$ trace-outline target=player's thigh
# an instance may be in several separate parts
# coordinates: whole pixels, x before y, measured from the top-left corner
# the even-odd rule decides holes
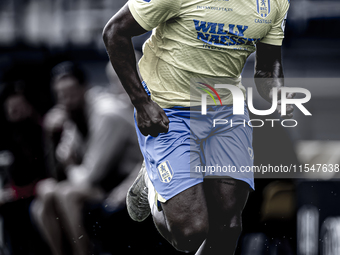
[[[187,189],[178,194],[170,199],[166,202],[162,204],[162,208],[166,216],[167,221],[171,224],[182,223],[180,224],[186,225],[186,222],[190,222],[195,221],[201,219],[205,219],[207,215],[207,208],[204,190],[203,183],[200,183]]]
[[[206,234],[208,230],[208,211],[203,184],[202,182],[183,191],[162,204],[162,206],[169,229],[173,236],[181,237],[186,238],[186,237],[193,238],[197,237],[198,238],[203,237],[203,241]]]
[[[206,172],[204,181],[207,199],[209,206],[209,214],[214,223],[223,220],[225,225],[228,226],[231,224],[241,225],[241,217],[242,211],[247,201],[250,190],[254,188],[254,177],[252,172],[243,171],[246,166],[252,167],[253,163],[252,134],[252,127],[240,125],[230,129],[223,128],[214,130],[214,135],[208,138],[204,145],[205,159],[207,166],[215,166],[214,171]]]
[[[249,184],[243,181],[231,178],[225,177],[223,178],[206,178],[204,181],[204,185],[206,193],[207,201],[209,209],[209,224],[213,226],[219,225],[227,227],[233,227],[233,226],[241,228],[241,218],[242,212],[246,204],[249,195],[250,189],[251,191]]]

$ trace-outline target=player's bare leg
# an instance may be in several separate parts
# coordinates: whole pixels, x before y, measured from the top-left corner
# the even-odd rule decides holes
[[[37,198],[33,202],[31,206],[31,214],[35,224],[47,242],[53,254],[56,255],[65,254],[63,247],[62,236],[62,232],[60,224],[60,220],[54,206],[55,199],[54,192],[55,188],[57,184],[53,179],[48,179],[43,181],[39,182],[37,189]]]
[[[171,243],[172,243],[172,235],[169,229],[171,229],[170,228],[167,221],[166,220],[163,210],[159,211],[157,207],[154,205],[152,205],[152,207],[151,211],[154,223],[158,231],[165,239]]]
[[[208,211],[204,192],[203,183],[201,183],[187,189],[173,197],[161,205],[163,210],[160,213],[154,206],[152,210],[154,223],[161,234],[165,238],[178,250],[182,251],[191,252],[196,251],[204,241],[208,232],[209,225],[208,218]]]
[[[83,224],[82,209],[85,201],[99,201],[103,199],[103,193],[99,189],[92,187],[84,187],[80,185],[73,185],[67,182],[65,182],[58,185],[57,201],[56,206],[60,212],[64,227],[68,237],[68,240],[71,245],[74,255],[85,255],[92,254],[92,249],[90,240],[86,232],[85,228]]]
[[[226,255],[233,255],[236,247],[239,236],[242,230],[242,211],[248,198],[249,192],[249,185],[243,181],[227,178],[218,179],[215,178],[211,179],[205,179],[204,183],[209,211],[209,232],[205,241],[195,255],[217,255],[221,254]]]
[[[242,229],[241,214],[247,200],[249,192],[248,184],[238,180],[226,179],[207,179],[202,183],[186,190],[162,204],[163,211],[158,211],[156,206],[152,205],[152,212],[154,223],[161,234],[165,238],[178,250],[190,252],[197,251],[196,255],[217,255],[219,254],[230,255],[234,254],[237,242]],[[205,193],[202,194],[203,188]]]

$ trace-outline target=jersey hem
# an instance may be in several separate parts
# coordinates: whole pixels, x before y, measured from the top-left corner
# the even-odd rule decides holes
[[[272,45],[278,46],[282,46],[282,43],[283,39],[264,39],[259,42]]]

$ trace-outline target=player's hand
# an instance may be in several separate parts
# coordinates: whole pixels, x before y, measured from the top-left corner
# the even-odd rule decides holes
[[[169,124],[170,122],[164,111],[158,104],[151,100],[140,105],[136,106],[136,113],[137,124],[140,131],[144,136],[150,135],[154,137],[157,137],[159,133],[167,133],[169,128]]]
[[[281,115],[281,88],[278,88],[277,92],[278,94],[277,111],[282,118],[285,119],[289,119],[293,117],[293,112],[294,110],[293,105],[286,105],[286,115]],[[287,93],[286,99],[290,99],[294,98],[296,94],[294,93]],[[272,100],[272,93],[270,93],[270,97]]]

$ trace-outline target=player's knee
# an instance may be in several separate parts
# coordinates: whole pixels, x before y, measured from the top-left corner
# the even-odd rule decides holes
[[[180,251],[190,252],[195,251],[197,250],[206,238],[208,231],[208,223],[205,221],[197,221],[195,222],[189,226],[183,227],[179,230],[173,233],[173,241],[172,243],[175,248]]]

